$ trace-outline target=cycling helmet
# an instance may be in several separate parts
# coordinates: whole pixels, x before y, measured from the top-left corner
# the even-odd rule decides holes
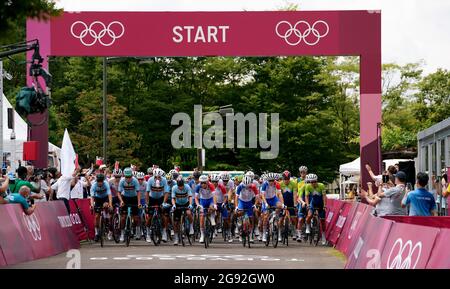
[[[179,174],[179,172],[175,169],[173,169],[169,171],[169,173],[174,181],[175,180],[178,178]]]
[[[252,171],[247,171],[245,174],[245,176],[248,176],[252,178],[253,179],[255,175]]]
[[[133,171],[133,173],[132,173],[134,177],[137,177],[138,171]]]
[[[170,172],[166,174],[166,179],[168,180],[172,180],[172,175]]]
[[[132,177],[133,175],[132,169],[130,168],[125,168],[123,172],[125,177]]]
[[[286,180],[290,179],[291,177],[291,173],[287,170],[285,170],[282,174],[283,179]]]
[[[101,174],[97,174],[99,175],[96,175],[96,181],[99,182],[103,182],[105,179],[105,175]]]
[[[221,179],[220,178],[219,174],[212,174],[210,180],[213,182],[217,182]]]
[[[181,172],[179,171],[181,170],[179,166],[174,166],[174,170],[177,172]]]
[[[230,178],[230,174],[229,176],[228,172],[223,172],[220,174],[220,178],[224,181],[228,181]]]
[[[153,176],[165,177],[164,176],[165,174],[163,170],[159,168],[157,168],[153,170]]]
[[[308,172],[308,168],[305,166],[300,166],[299,168],[299,172],[306,172],[307,173]]]
[[[138,172],[137,175],[137,179],[144,179],[145,178],[145,174],[142,172]]]
[[[306,180],[310,183],[313,182],[317,182],[318,178],[317,175],[313,174],[309,174],[306,176]]]
[[[153,168],[151,167],[150,166],[147,170],[147,174],[153,174]]]
[[[263,182],[267,181],[267,174],[265,173],[263,174],[262,174],[261,178]]]
[[[274,181],[276,178],[277,177],[275,173],[268,173],[266,179],[267,177],[267,181]]]
[[[178,179],[177,182],[177,186],[184,186],[184,184],[185,184],[183,179],[181,178],[182,179]]]
[[[119,170],[114,170],[113,172],[113,176],[116,177],[121,177],[123,172],[122,171],[121,169],[117,169]]]
[[[243,180],[242,181],[243,184],[247,186],[248,185],[252,184],[253,183],[253,179],[249,176],[244,176]]]
[[[202,175],[199,177],[199,181],[202,182],[207,182],[208,181],[208,177],[206,175]]]

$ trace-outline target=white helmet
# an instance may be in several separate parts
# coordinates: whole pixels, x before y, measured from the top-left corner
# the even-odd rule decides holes
[[[244,176],[243,180],[242,181],[243,184],[245,185],[249,185],[253,183],[253,178],[252,178],[249,176]]]
[[[162,169],[158,168],[157,168],[153,170],[153,176],[157,176],[164,177],[165,173]]]
[[[212,174],[210,178],[211,181],[213,182],[217,181],[217,183],[220,179],[220,178],[219,174]]]
[[[255,175],[254,172],[250,171],[247,171],[245,174],[245,176],[249,176],[252,180],[253,179]]]
[[[277,174],[275,173],[268,173],[266,178],[268,182],[269,181],[273,181],[277,178]]]
[[[225,181],[228,181],[230,178],[230,176],[228,172],[223,172],[220,174],[220,178]]]
[[[318,178],[317,175],[313,174],[308,174],[306,177],[306,181],[310,183],[311,182],[317,182]]]
[[[202,182],[207,182],[208,181],[208,177],[206,175],[202,175],[199,177],[199,181]]]
[[[137,179],[144,179],[145,178],[145,174],[142,172],[138,172],[137,175]]]
[[[299,172],[306,172],[307,173],[308,172],[308,168],[305,166],[300,166],[299,168]]]

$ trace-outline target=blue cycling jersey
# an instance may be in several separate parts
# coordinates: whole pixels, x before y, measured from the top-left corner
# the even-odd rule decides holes
[[[172,190],[171,197],[176,199],[175,202],[178,205],[184,205],[188,203],[189,201],[189,197],[192,197],[192,192],[189,186],[190,185],[185,184],[182,190],[179,189],[178,186],[177,186],[172,187]]]
[[[91,186],[91,190],[90,193],[92,197],[100,198],[104,198],[111,194],[111,191],[110,186],[108,182],[104,181],[102,186],[99,186],[97,182],[96,182]]]
[[[147,187],[146,191],[149,192],[149,196],[154,199],[159,199],[163,197],[165,193],[169,193],[170,192],[170,188],[167,182],[166,178],[162,177],[161,180],[157,180],[153,177],[149,179],[147,183]]]
[[[133,177],[130,182],[127,182],[125,178],[120,181],[119,186],[119,191],[123,196],[128,197],[136,197],[139,190],[139,183],[137,179]]]

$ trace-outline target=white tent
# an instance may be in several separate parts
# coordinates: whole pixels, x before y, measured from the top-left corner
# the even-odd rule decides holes
[[[360,168],[360,158],[357,158],[351,162],[344,164],[340,165],[339,169],[340,177],[340,193],[341,199],[345,199],[345,186],[347,185],[354,184],[358,184],[359,182]],[[351,177],[346,181],[344,181],[344,177]]]
[[[360,175],[360,158],[358,158],[353,161],[352,162],[341,165],[340,166],[339,170],[340,174],[345,176]]]

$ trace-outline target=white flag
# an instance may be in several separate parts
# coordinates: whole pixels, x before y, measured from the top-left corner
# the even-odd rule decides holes
[[[64,135],[61,151],[61,172],[62,176],[69,177],[71,177],[75,169],[75,165],[76,155],[68,132],[66,128]]]

